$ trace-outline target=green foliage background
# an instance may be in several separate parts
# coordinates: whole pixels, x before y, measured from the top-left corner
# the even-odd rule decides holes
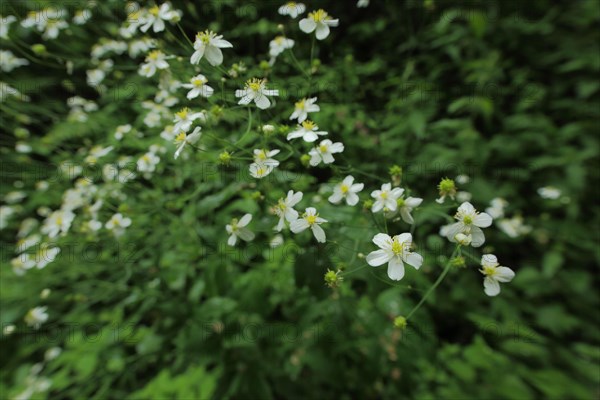
[[[243,174],[247,163],[218,167],[217,154],[228,146],[213,137],[201,138],[209,152],[194,152],[188,161],[174,161],[168,151],[151,180],[137,180],[126,185],[127,201],[112,204],[135,221],[120,241],[105,233],[98,238],[75,232],[56,242],[72,252],[44,268],[16,277],[10,267],[19,222],[43,205],[56,209],[71,181],[57,179],[46,194],[32,190],[37,178],[14,170],[37,171],[65,160],[83,161],[79,148],[98,144],[118,146],[118,154],[138,156],[159,139],[160,129],[145,129],[141,102],[154,94],[157,80],[137,76],[137,63],[125,56],[115,58],[116,69],[106,79],[107,90],[99,94],[84,83],[90,48],[101,37],[115,37],[124,13],[94,15],[91,25],[73,26],[56,41],[46,43],[50,55],[37,57],[29,48],[40,37],[13,25],[15,39],[1,43],[15,53],[41,62],[13,71],[7,83],[37,88],[29,104],[12,98],[2,104],[2,194],[8,193],[19,178],[29,195],[18,218],[0,233],[2,242],[1,323],[18,325],[18,333],[1,337],[0,397],[11,398],[24,389],[26,373],[51,345],[63,347],[63,353],[43,370],[53,383],[47,399],[343,398],[593,399],[600,397],[600,344],[598,161],[600,3],[596,1],[372,1],[368,9],[356,9],[354,2],[322,1],[308,9],[322,7],[341,22],[328,39],[317,44],[315,57],[321,62],[309,84],[288,56],[282,55],[272,71],[258,67],[283,22],[302,68],[309,69],[311,41],[290,19],[277,15],[278,2],[225,1],[172,3],[185,13],[180,24],[188,36],[210,27],[235,45],[225,53],[225,67],[242,59],[249,68],[245,76],[225,82],[225,91],[195,108],[232,103],[234,90],[251,76],[266,76],[283,94],[273,109],[257,114],[246,147],[251,148],[262,140],[256,130],[260,123],[285,124],[293,101],[310,93],[318,95],[322,110],[315,120],[347,148],[334,169],[305,169],[294,156],[281,163],[283,172],[257,184]],[[393,328],[392,319],[409,311],[438,276],[452,248],[437,232],[447,220],[432,206],[440,178],[465,173],[472,179],[461,188],[473,194],[472,204],[482,210],[494,196],[508,199],[511,214],[522,214],[533,233],[513,240],[496,228],[486,230],[486,252],[492,252],[517,274],[497,298],[485,297],[476,264],[451,272],[403,333]],[[419,272],[410,269],[401,284],[391,285],[383,268],[372,269],[356,255],[374,250],[369,238],[378,231],[368,212],[315,199],[317,185],[353,173],[366,187],[362,200],[385,180],[393,163],[404,167],[403,184],[426,202],[416,213],[415,243],[427,262]],[[315,204],[330,223],[324,226],[331,242],[319,246],[308,235],[286,236],[284,245],[272,250],[268,245],[276,220],[265,211],[290,188],[305,192],[304,206]],[[246,110],[212,109],[213,121],[203,130],[232,143],[246,130]],[[257,241],[234,251],[226,247],[225,223],[245,212],[253,213]],[[178,28],[168,25],[163,51],[185,58],[172,64],[173,77],[186,82],[195,71],[186,61],[191,52]],[[46,287],[53,291],[46,301],[51,318],[41,334],[26,330],[21,318],[29,309],[40,304],[39,292]],[[66,99],[76,94],[96,100],[101,108],[84,123],[68,121]],[[30,129],[33,154],[15,153],[15,129],[24,126]],[[337,292],[323,286],[324,271],[342,267],[348,274]],[[129,122],[145,134],[143,138],[132,137],[119,144],[112,138],[116,126]],[[549,184],[561,189],[567,201],[541,199],[535,190]],[[204,64],[202,70],[217,90],[221,74]],[[64,71],[64,59],[74,62],[73,76]],[[259,189],[265,198],[257,201],[251,194]],[[400,222],[390,230],[405,231]]]

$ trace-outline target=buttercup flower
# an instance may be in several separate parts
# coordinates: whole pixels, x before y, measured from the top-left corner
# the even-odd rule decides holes
[[[309,228],[310,228],[314,236],[318,242],[322,243],[326,242],[326,235],[324,231],[319,225],[328,221],[318,216],[317,210],[312,207],[308,207],[305,211],[301,218],[296,219],[295,221],[291,222],[290,229],[293,233],[299,233]]]
[[[278,204],[274,207],[274,211],[277,216],[279,216],[279,221],[277,225],[274,229],[275,231],[279,232],[283,229],[285,225],[285,221],[292,222],[298,218],[298,213],[293,207],[301,201],[303,196],[302,192],[295,192],[291,190],[287,192],[287,196],[285,199],[281,198],[279,199]]]
[[[294,19],[299,15],[303,13],[306,9],[305,5],[302,3],[298,3],[291,1],[279,7],[278,12],[281,15],[288,15],[292,18]]]
[[[514,278],[515,274],[513,270],[507,267],[499,266],[496,255],[490,254],[483,254],[481,261],[482,269],[479,271],[485,276],[484,281],[484,290],[486,295],[491,296],[497,296],[500,292],[500,282],[504,283],[509,282]]]
[[[204,112],[196,112],[198,113],[191,112],[189,108],[185,107],[175,114],[173,130],[177,132],[183,131],[186,132],[190,129],[193,122],[198,119],[205,121],[206,117]]]
[[[165,54],[159,50],[152,50],[145,59],[145,63],[141,65],[139,70],[139,74],[145,77],[151,77],[155,74],[157,70],[161,70],[168,69],[169,65],[166,60],[167,58]]]
[[[241,98],[237,104],[244,105],[248,104],[253,100],[259,109],[267,109],[271,103],[267,96],[279,96],[279,90],[270,90],[266,88],[266,80],[254,78],[247,81],[244,88],[236,90],[235,95],[236,97]]]
[[[223,63],[223,56],[221,48],[232,48],[233,46],[229,41],[224,40],[222,35],[218,35],[211,31],[206,30],[206,31],[197,33],[194,45],[195,52],[191,55],[191,64],[198,64],[205,55],[207,60],[212,66],[217,66]]]
[[[247,241],[251,241],[255,238],[255,234],[245,227],[251,222],[252,218],[251,214],[247,213],[238,221],[236,218],[232,219],[231,223],[226,225],[226,231],[231,235],[226,243],[230,246],[234,246],[237,242],[238,237],[242,240]]]
[[[333,19],[322,9],[308,13],[308,17],[303,19],[299,22],[299,26],[302,31],[306,33],[311,33],[316,30],[316,38],[319,40],[323,40],[329,35],[330,31],[330,27],[334,27],[338,26],[339,20],[337,19]]]
[[[332,164],[335,160],[332,154],[339,153],[343,152],[345,146],[340,142],[332,143],[332,141],[328,139],[321,141],[320,146],[315,147],[308,152],[311,157],[309,164],[312,166],[316,166],[322,162],[325,164]]]
[[[308,113],[316,112],[320,112],[320,107],[316,104],[317,96],[312,98],[305,98],[295,103],[295,109],[289,118],[290,120],[297,119],[300,124],[308,118]]]
[[[467,236],[471,236],[471,245],[474,247],[480,247],[485,241],[485,237],[481,228],[485,228],[490,226],[492,222],[492,217],[486,213],[478,213],[474,207],[469,202],[464,202],[458,209],[455,218],[459,221],[447,227],[446,236],[452,242],[457,242],[456,236],[459,234],[463,234]]]
[[[311,143],[317,140],[319,136],[323,136],[329,134],[325,131],[318,131],[319,127],[313,122],[309,120],[305,120],[299,125],[298,125],[296,130],[289,133],[286,139],[289,141],[293,139],[301,137],[307,142]]]
[[[382,185],[380,190],[376,190],[371,193],[371,197],[375,199],[371,209],[373,213],[383,210],[384,208],[392,212],[396,210],[398,206],[397,200],[401,197],[405,190],[401,188],[396,188],[392,189],[391,183],[386,183]]]
[[[201,127],[196,127],[192,133],[188,135],[186,132],[182,131],[175,137],[175,143],[178,147],[174,155],[174,158],[177,159],[187,144],[195,144],[200,138],[201,134]]]
[[[201,95],[201,96],[206,98],[210,97],[213,93],[214,89],[206,84],[208,81],[204,75],[200,74],[193,77],[190,81],[190,83],[184,84],[182,86],[183,88],[192,89],[187,93],[187,98],[191,100]]]
[[[388,263],[388,268],[387,272],[390,279],[398,281],[404,277],[405,272],[404,263],[411,265],[416,269],[420,268],[423,262],[423,257],[417,253],[410,252],[410,248],[412,244],[412,235],[409,233],[404,233],[391,237],[384,233],[379,233],[374,236],[372,240],[380,249],[369,253],[366,258],[368,264],[375,267]]]
[[[331,203],[338,204],[343,199],[345,199],[348,205],[353,206],[357,204],[359,200],[357,193],[363,190],[365,184],[361,183],[354,184],[354,176],[349,175],[339,184],[334,187],[334,192],[328,199]]]

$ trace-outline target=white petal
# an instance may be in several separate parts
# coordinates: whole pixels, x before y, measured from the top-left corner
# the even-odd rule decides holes
[[[359,201],[359,197],[356,193],[352,192],[348,192],[346,199],[347,204],[351,206],[355,206]]]
[[[311,229],[314,235],[318,242],[322,243],[326,242],[326,236],[324,231],[319,225],[313,224],[311,227]]]
[[[423,262],[423,258],[420,254],[416,253],[410,253],[405,257],[404,261],[408,264],[412,266],[416,269],[420,268]]]
[[[229,246],[235,246],[235,245],[237,241],[237,236],[235,235],[231,235],[228,240],[227,243]]]
[[[459,206],[458,211],[465,214],[471,214],[475,212],[476,211],[472,204],[468,202],[464,202]]]
[[[392,238],[388,235],[384,233],[379,233],[374,236],[372,240],[375,245],[382,249],[387,249],[385,250],[391,249],[392,245]]]
[[[478,227],[483,228],[489,227],[492,223],[492,218],[489,214],[485,213],[481,213],[477,215],[476,215],[473,220],[473,224]]]
[[[290,227],[290,228],[293,233],[297,233],[301,232],[305,230],[309,227],[309,223],[303,218],[299,218],[294,221],[291,222]]]
[[[246,228],[242,228],[238,230],[238,235],[240,238],[241,239],[245,241],[251,241],[255,238],[255,234]]]
[[[390,253],[384,250],[377,250],[372,252],[367,255],[366,260],[368,264],[374,267],[382,265],[389,261],[392,256]]]
[[[218,48],[214,46],[208,46],[206,49],[206,58],[209,63],[213,66],[217,66],[223,63],[223,56],[222,51]]]
[[[408,197],[405,201],[405,205],[412,208],[418,207],[422,202],[424,200],[421,198],[416,198]]]
[[[252,219],[252,215],[248,213],[247,213],[240,219],[237,225],[239,226],[237,227],[242,227],[246,226],[250,223]]]
[[[310,33],[314,31],[317,25],[315,21],[313,19],[305,18],[299,22],[299,26],[302,31],[306,33]]]
[[[483,231],[479,228],[475,226],[471,226],[471,233],[472,239],[471,246],[475,247],[479,247],[483,245],[485,242],[485,237]]]
[[[514,278],[515,274],[513,270],[507,267],[497,267],[495,271],[495,273],[494,277],[497,281],[502,282],[509,282]]]
[[[407,207],[403,207],[400,209],[400,213],[402,218],[405,222],[409,224],[413,224],[414,222],[414,220]]]
[[[319,40],[323,40],[329,35],[330,31],[329,27],[327,24],[319,23],[316,28],[316,38]]]
[[[387,272],[390,279],[397,281],[401,280],[404,276],[405,271],[403,263],[401,259],[397,257],[392,257],[388,264],[388,268]]]
[[[498,282],[492,278],[488,277],[487,276],[484,280],[484,290],[486,295],[491,296],[495,296],[499,294],[500,292],[500,286]]]
[[[336,190],[328,199],[328,201],[334,204],[337,204],[342,200],[343,196],[341,192],[337,191]]]
[[[261,94],[255,99],[255,102],[258,108],[263,109],[263,110],[268,108],[270,105],[271,104],[269,100],[265,95]]]

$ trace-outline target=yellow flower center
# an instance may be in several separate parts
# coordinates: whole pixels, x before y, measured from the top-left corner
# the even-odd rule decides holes
[[[328,146],[325,144],[321,144],[319,147],[319,151],[322,153],[326,153],[328,150]]]
[[[259,160],[266,160],[267,158],[267,156],[265,150],[261,150],[256,156]]]
[[[472,217],[468,215],[466,216],[464,216],[463,221],[464,224],[468,225],[472,223],[473,221]]]
[[[383,199],[387,199],[388,197],[388,193],[384,191],[384,193],[383,191],[380,195],[380,197]]]
[[[192,80],[192,84],[195,86],[202,86],[205,82],[204,80],[199,78],[196,78]]]
[[[483,266],[482,273],[487,276],[492,276],[496,274],[496,268],[492,266]]]
[[[177,111],[176,116],[183,120],[183,119],[187,118],[188,112],[189,112],[189,108],[185,107],[187,108],[184,108],[178,112]]]
[[[151,60],[157,60],[161,54],[161,52],[157,50],[153,50],[155,51],[150,52],[148,56],[148,59]]]
[[[155,5],[154,7],[153,5],[153,7],[149,9],[150,14],[155,15],[153,16],[157,16],[159,13],[159,7]]]
[[[283,41],[286,38],[282,36],[279,36],[274,39],[274,40],[276,44],[281,45]]]
[[[403,198],[399,198],[398,200],[397,198],[397,203],[398,207],[403,207],[405,202]]]
[[[186,137],[186,133],[182,131],[175,137],[175,143],[180,143],[184,141],[185,141]]]
[[[285,211],[287,207],[283,199],[281,197],[278,202],[277,206],[281,211]]]
[[[315,215],[309,215],[306,217],[306,221],[311,225],[315,224],[317,219],[317,216]]]
[[[295,103],[295,108],[300,109],[304,109],[305,105],[305,103],[306,99],[303,99]]]
[[[61,225],[63,224],[63,220],[61,216],[58,216],[56,219],[56,223],[57,225]]]
[[[267,169],[263,167],[259,167],[256,172],[257,174],[257,176],[262,176],[266,174]]]
[[[392,250],[395,255],[400,255],[403,253],[404,243],[398,242],[399,241],[394,241],[392,245]]]
[[[288,2],[287,5],[289,7],[294,7],[296,6],[296,2]]]
[[[142,158],[145,162],[149,162],[150,160],[149,156],[146,154],[142,156]]]
[[[342,184],[340,189],[343,194],[345,194],[349,191],[349,187],[347,185],[343,184]]]
[[[246,82],[246,87],[254,91],[259,91],[261,88],[264,82],[264,80],[256,78],[252,78]]]
[[[309,14],[309,17],[313,19],[316,22],[321,22],[325,20],[328,16],[327,12],[322,9],[320,9],[318,10],[313,12]]]
[[[315,127],[315,123],[309,120],[304,120],[306,121],[302,122],[302,125],[304,129],[312,131]]]
[[[196,39],[201,41],[205,44],[208,45],[211,39],[211,38],[215,36],[215,34],[211,31],[205,30],[207,31],[202,32],[198,32],[196,36]]]

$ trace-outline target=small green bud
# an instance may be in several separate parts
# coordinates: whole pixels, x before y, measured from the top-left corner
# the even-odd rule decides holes
[[[259,65],[260,69],[265,70],[265,71],[270,69],[272,67],[269,64],[269,62],[265,60],[262,60]]]
[[[466,267],[466,263],[464,257],[460,256],[458,256],[451,259],[450,258],[450,263],[451,267],[456,268],[464,268]]]
[[[368,210],[370,210],[371,209],[373,205],[373,201],[369,199],[370,200],[365,200],[363,203],[363,209]]]
[[[407,325],[407,321],[405,317],[401,316],[399,316],[394,319],[394,327],[401,330],[405,329]]]
[[[251,194],[251,198],[254,200],[259,201],[264,199],[264,197],[260,191],[256,191]]]
[[[47,53],[47,49],[45,45],[43,44],[38,43],[31,46],[31,50],[37,55],[46,55]]]
[[[219,160],[221,164],[226,166],[230,164],[231,160],[231,155],[229,152],[225,151],[223,151],[219,156]]]
[[[300,160],[303,166],[308,167],[309,167],[309,162],[311,158],[311,156],[307,154],[303,154],[305,155],[302,155]]]
[[[455,183],[452,179],[447,178],[443,178],[440,182],[438,186],[440,196],[443,196],[448,195],[452,197],[456,194],[457,189]]]
[[[325,285],[333,289],[338,288],[343,280],[343,277],[339,276],[340,271],[333,271],[328,269],[324,276]]]
[[[402,176],[403,171],[401,167],[397,165],[393,165],[389,170],[389,173],[391,177],[393,185],[395,186],[399,186],[401,182]]]

